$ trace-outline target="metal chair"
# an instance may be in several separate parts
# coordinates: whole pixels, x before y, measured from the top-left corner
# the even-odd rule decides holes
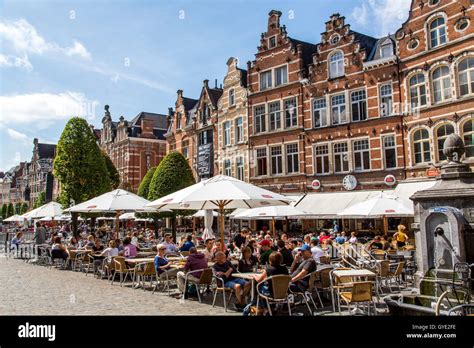
[[[350,292],[341,292],[340,297],[348,306],[349,313],[351,309],[351,304],[355,304],[357,305],[361,303],[366,303],[367,305],[368,315],[370,315],[370,304],[372,304],[376,316],[376,310],[375,303],[373,300],[372,291],[373,283],[369,281],[363,282],[354,282]]]
[[[146,278],[150,278],[150,288],[152,285],[153,277],[156,277],[156,272],[155,267],[153,261],[148,261],[150,262],[145,262],[137,264],[134,268],[133,281],[134,285],[138,276],[141,279],[138,281],[138,285],[143,284],[141,285],[143,289],[144,291],[145,289],[145,284]]]
[[[123,282],[125,281],[127,277],[131,277],[132,274],[134,270],[133,268],[129,268],[126,264],[125,259],[124,257],[115,257],[114,261],[115,265],[115,273],[118,273],[120,276],[120,286],[123,286]],[[113,284],[114,278],[113,276],[112,280],[112,284]]]
[[[319,276],[319,272],[318,271],[314,271],[303,278],[308,280],[308,288],[305,290],[299,289],[299,291],[292,291],[290,287],[290,293],[302,296],[303,299],[308,309],[309,313],[313,316],[314,314],[309,304],[310,300],[313,305],[316,311],[317,307],[314,301],[312,294],[315,289],[316,289],[316,293],[321,304],[321,307],[323,307],[322,301],[316,286],[316,283]]]
[[[223,300],[224,308],[225,312],[227,312],[227,307],[230,302],[231,299],[233,294],[235,293],[234,289],[225,287],[223,278],[216,276],[214,276],[214,277],[216,281],[216,285],[214,289],[214,295],[213,302],[212,306],[214,307],[218,292],[222,292],[223,296]],[[230,294],[227,301],[226,300],[226,292],[229,292]]]
[[[288,295],[292,277],[288,275],[277,275],[269,277],[257,284],[256,288],[257,290],[257,306],[260,302],[260,298],[266,301],[268,312],[272,317],[271,304],[276,303],[286,303],[288,307],[288,312],[291,317],[291,308]],[[271,280],[272,288],[272,294],[271,296],[261,293],[261,286]]]

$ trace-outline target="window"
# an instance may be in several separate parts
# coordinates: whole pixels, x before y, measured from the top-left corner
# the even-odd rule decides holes
[[[460,32],[461,32],[467,29],[469,25],[470,22],[469,21],[467,18],[462,18],[458,20],[455,25],[455,29]]]
[[[315,147],[315,173],[318,174],[328,174],[329,172],[329,152],[328,145],[320,145]]]
[[[396,168],[397,158],[396,144],[395,140],[395,136],[391,135],[383,137],[383,141],[384,161],[385,169],[389,169]]]
[[[348,148],[347,143],[338,143],[334,144],[334,167],[335,173],[339,173],[346,172],[349,170],[348,154]]]
[[[430,6],[434,6],[440,3],[438,2],[441,0],[429,0],[429,4]]]
[[[313,116],[314,128],[318,128],[327,126],[327,112],[326,99],[324,98],[320,98],[313,101]]]
[[[255,133],[265,132],[266,130],[265,108],[265,105],[261,105],[256,107],[255,108]]]
[[[229,92],[229,106],[231,106],[235,105],[235,91],[234,89],[230,89]]]
[[[227,176],[232,176],[231,160],[227,159],[223,161],[225,162],[224,163],[223,174]]]
[[[182,143],[182,155],[187,159],[189,156],[189,142],[188,140],[184,140]]]
[[[445,101],[451,99],[451,80],[450,75],[449,68],[445,66],[438,68],[434,70],[432,77],[433,88],[434,102],[437,103]]]
[[[431,159],[430,156],[430,152],[429,135],[427,129],[421,129],[414,132],[413,139],[414,149],[414,154],[415,164],[429,163]]]
[[[380,113],[382,117],[392,115],[393,111],[393,102],[392,89],[392,85],[390,84],[385,84],[380,87]]]
[[[242,180],[242,182],[245,178],[244,177],[244,164],[243,157],[238,157],[236,160],[236,167],[237,179]]]
[[[332,124],[336,125],[337,124],[345,123],[347,121],[346,114],[345,96],[346,95],[342,94],[341,95],[333,96],[331,99],[332,111]]]
[[[409,50],[413,50],[417,48],[419,44],[419,40],[418,40],[415,38],[409,41],[407,46]]]
[[[280,146],[275,146],[277,147],[272,147],[270,148],[271,152],[271,171],[272,175],[279,174],[283,173],[282,164],[282,150]]]
[[[203,145],[208,144],[213,142],[213,134],[212,130],[207,130],[200,133],[199,134],[199,145]]]
[[[465,156],[466,158],[470,157],[474,157],[474,132],[473,128],[474,122],[472,119],[464,123],[462,130],[462,133],[465,146]]]
[[[230,121],[226,121],[223,125],[223,145],[225,146],[229,146],[231,143],[231,127]]]
[[[296,144],[290,144],[286,145],[287,166],[287,172],[290,173],[298,173],[299,171],[299,164],[298,145]]]
[[[429,28],[430,38],[431,48],[433,48],[437,47],[446,43],[446,31],[445,20],[443,17],[439,17],[435,19],[429,24]]]
[[[266,148],[256,149],[257,165],[257,174],[258,176],[267,175],[267,153]]]
[[[269,48],[273,48],[276,47],[276,36],[272,36],[274,37],[270,37],[268,41],[269,43]]]
[[[329,77],[331,78],[335,78],[340,77],[344,75],[344,57],[342,53],[343,52],[338,51],[336,52],[330,56],[329,61],[330,66],[329,67]]]
[[[235,141],[236,143],[240,143],[244,141],[243,126],[243,119],[244,118],[240,117],[235,120]]]
[[[272,72],[270,71],[265,71],[267,72],[262,72],[260,75],[260,90],[262,91],[272,87]]]
[[[450,134],[454,133],[454,128],[452,125],[448,124],[444,124],[437,128],[436,135],[437,143],[438,159],[439,161],[446,160],[446,156],[444,155],[443,150],[444,143],[446,139]]]
[[[423,106],[427,104],[426,91],[425,78],[423,74],[419,73],[411,78],[409,83],[410,87],[410,96],[411,104],[412,108],[417,108]]]
[[[282,85],[287,83],[287,67],[286,65],[275,69],[275,87],[278,86]]]
[[[364,90],[359,90],[361,91],[356,91],[351,93],[352,120],[353,122],[366,120],[367,118],[367,108],[366,91]]]
[[[297,115],[296,98],[291,98],[284,101],[285,122],[285,127],[287,128],[296,127],[297,125]]]
[[[354,171],[361,171],[370,170],[370,158],[369,141],[366,139],[362,140],[358,140],[353,142],[354,150]]]
[[[391,43],[389,43],[381,46],[380,51],[380,56],[381,58],[385,58],[393,56],[393,47]]]
[[[329,40],[332,45],[334,45],[338,43],[340,39],[339,35],[337,34],[335,34],[331,36],[330,40]]]
[[[281,121],[280,102],[278,101],[269,104],[269,116],[270,130],[276,130],[281,128]]]
[[[464,60],[459,64],[459,78],[460,92],[460,96],[466,96],[464,95],[474,94],[474,58],[468,58]]]
[[[178,113],[176,115],[176,129],[181,129],[181,115],[182,114]]]

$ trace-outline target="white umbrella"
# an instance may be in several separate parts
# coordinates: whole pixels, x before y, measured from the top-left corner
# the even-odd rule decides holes
[[[384,222],[384,232],[387,232],[388,228],[387,217],[414,217],[414,212],[413,207],[407,207],[398,197],[381,193],[380,195],[362,202],[350,206],[337,214],[338,216],[352,218],[383,218]]]
[[[119,219],[122,220],[135,220],[136,218],[135,213],[129,212],[127,213],[125,213],[119,216]]]
[[[202,218],[207,216],[206,215],[209,210],[200,210],[191,216],[196,217]],[[218,213],[212,210],[209,211],[211,211],[213,216],[216,217],[218,216]]]
[[[275,219],[282,219],[295,217],[295,218],[304,216],[309,214],[290,205],[286,206],[279,206],[261,207],[247,210],[243,211],[238,214],[234,215],[233,219],[245,219],[243,220],[252,219],[267,219],[272,220],[272,231],[275,236]]]
[[[19,215],[14,215],[12,216],[11,216],[3,220],[5,222],[24,222],[25,220],[25,218],[23,216]]]
[[[214,216],[217,216],[218,214],[212,210],[204,210],[205,214],[204,219],[204,229],[202,237],[204,240],[208,239],[215,238],[213,233],[212,226],[214,218]]]
[[[234,178],[222,175],[217,176],[201,182],[169,195],[163,197],[148,204],[149,207],[159,208],[200,210],[201,209],[218,209],[220,214],[220,231],[222,244],[224,247],[224,210],[238,208],[251,208],[276,205],[287,205],[293,199],[272,192]]]
[[[63,211],[61,205],[58,203],[52,201],[42,206],[24,214],[22,216],[27,219],[37,219],[42,218],[48,216],[54,217],[62,215]]]

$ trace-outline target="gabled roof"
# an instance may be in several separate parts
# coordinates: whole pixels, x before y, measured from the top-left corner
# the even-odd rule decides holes
[[[145,118],[145,119],[154,121],[153,122],[154,128],[162,129],[166,129],[167,127],[167,115],[154,113],[146,112],[140,112],[139,114],[132,119],[128,124],[132,127],[141,126],[141,120]]]
[[[381,46],[382,46],[387,43],[392,43],[393,55],[395,55],[395,35],[390,35],[381,38],[377,40],[376,41],[371,51],[368,55],[367,57],[367,61],[377,60],[382,58],[380,52],[381,54],[381,49],[380,51]]]
[[[56,155],[56,145],[54,144],[44,144],[38,143],[38,155],[39,159],[47,158],[54,159]]]
[[[223,93],[223,89],[218,89],[208,88],[208,93],[211,101],[214,107],[217,107],[217,104],[219,99]]]
[[[354,34],[355,38],[355,40],[354,41],[359,43],[360,44],[360,48],[365,50],[367,54],[367,60],[377,42],[377,39],[373,37],[350,30],[350,34]]]
[[[312,62],[312,56],[316,51],[317,46],[316,45],[289,37],[290,41],[292,42],[295,47],[300,44],[301,46],[302,44],[303,58],[304,66],[306,66]]]
[[[185,109],[186,110],[190,110],[194,108],[198,102],[198,101],[199,100],[190,98],[184,97],[182,97],[182,102]]]

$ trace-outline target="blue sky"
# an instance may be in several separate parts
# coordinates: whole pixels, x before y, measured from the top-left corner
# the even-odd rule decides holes
[[[253,60],[261,33],[266,30],[268,12],[273,8],[283,12],[281,22],[286,25],[290,37],[317,44],[324,29],[324,24],[332,13],[338,12],[345,16],[352,29],[370,35],[379,36],[394,32],[407,17],[410,0],[306,0],[280,1],[258,0],[229,0],[143,1],[137,0],[89,1],[4,1],[0,1],[0,170],[7,170],[20,161],[31,160],[33,138],[38,137],[41,142],[56,143],[69,116],[82,115],[100,129],[104,105],[109,104],[112,117],[116,120],[122,115],[129,120],[141,111],[167,113],[167,108],[174,105],[177,89],[183,89],[187,97],[198,97],[204,79],[222,82],[226,69],[226,61],[231,56],[239,58],[241,67],[245,68],[248,60]]]

